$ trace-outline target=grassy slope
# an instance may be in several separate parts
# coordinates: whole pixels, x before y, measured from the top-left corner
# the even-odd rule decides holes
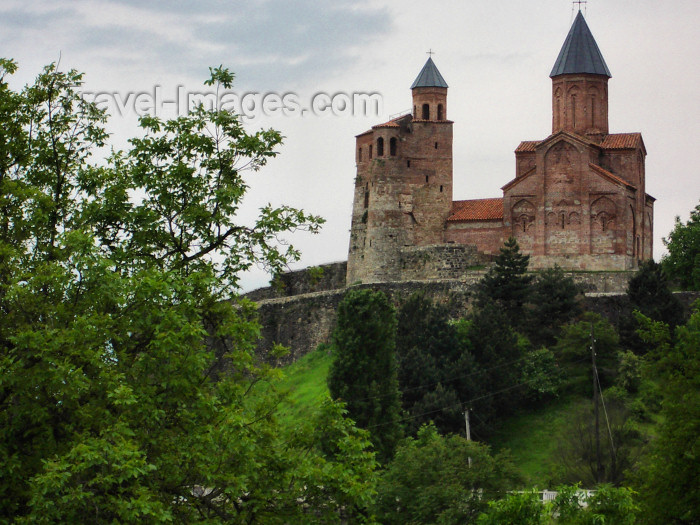
[[[549,404],[538,410],[524,412],[513,416],[502,423],[490,441],[494,451],[508,448],[512,452],[515,462],[525,479],[525,485],[531,487],[535,486],[541,489],[553,488],[552,477],[556,461],[557,438],[566,427],[570,416],[579,407],[590,403],[590,399],[579,397],[572,397]]]
[[[288,393],[288,397],[280,408],[280,416],[282,421],[291,423],[296,420],[307,417],[310,409],[320,405],[329,395],[326,380],[332,360],[331,356],[327,349],[322,347],[306,355],[294,363],[284,368],[284,377],[279,386],[282,391]]]
[[[552,469],[554,465],[554,454],[557,444],[556,437],[566,425],[568,416],[580,404],[589,402],[588,399],[574,397],[551,404],[541,409],[519,414],[504,422],[490,440],[495,451],[507,448],[511,450],[517,467],[521,470],[528,486],[537,486],[541,488],[549,488]],[[321,348],[310,353],[284,369],[285,376],[280,385],[281,389],[289,394],[288,399],[280,408],[280,415],[283,421],[291,423],[300,418],[308,417],[309,410],[321,404],[328,396],[326,380],[332,359],[327,349]]]

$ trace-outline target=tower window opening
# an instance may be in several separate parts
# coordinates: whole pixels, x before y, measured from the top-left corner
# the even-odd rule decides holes
[[[384,155],[384,139],[380,136],[377,140],[377,156],[380,157]]]
[[[427,103],[422,105],[422,119],[425,120],[429,120],[430,117],[429,104],[428,105]]]
[[[429,181],[429,176],[426,175],[425,180],[426,183],[430,182]]]
[[[443,185],[440,185],[440,192],[443,192]]]
[[[358,150],[358,161],[361,162],[362,160],[362,150],[361,146]]]
[[[373,149],[372,151],[373,146],[371,145],[369,145],[369,159],[371,160],[373,157]]]
[[[407,160],[407,167],[411,168],[409,167],[411,167],[411,161],[409,160]]]
[[[443,110],[443,106],[442,104],[438,104],[437,113],[437,120],[441,120],[440,121],[444,119]]]
[[[435,142],[434,144],[434,148],[437,149],[438,149],[438,142]]]
[[[575,94],[571,96],[571,124],[573,128],[576,128],[576,96]]]
[[[390,156],[396,156],[397,152],[397,140],[394,136],[390,140]]]
[[[369,200],[369,191],[365,191],[364,198],[364,208],[366,209],[368,208]]]
[[[416,118],[417,118],[417,112],[416,105],[414,105],[413,108],[413,117]]]

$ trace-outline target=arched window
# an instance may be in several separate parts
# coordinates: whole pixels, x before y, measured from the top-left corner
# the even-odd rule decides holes
[[[430,117],[429,104],[425,103],[427,104],[423,104],[422,109],[422,119],[425,120],[429,120]]]
[[[390,156],[396,156],[397,152],[397,140],[394,136],[390,140]]]
[[[380,136],[377,140],[377,156],[380,157],[384,155],[384,139]]]
[[[438,104],[437,113],[437,121],[438,119],[440,121],[444,119],[443,110],[443,106],[442,104]]]

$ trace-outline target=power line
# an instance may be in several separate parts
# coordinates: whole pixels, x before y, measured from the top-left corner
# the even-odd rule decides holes
[[[600,397],[604,411],[605,418],[608,431],[610,438],[611,449],[615,458],[616,458],[616,453],[612,434],[609,420],[603,395],[602,390],[600,386],[600,380],[599,380],[597,368],[596,367],[595,372],[597,380]]]
[[[455,381],[461,380],[476,375],[481,374],[507,366],[518,363],[529,358],[529,356],[524,356],[515,360],[472,372],[467,374],[447,379],[424,384],[401,390],[401,393],[411,392],[416,390],[425,389],[441,384],[445,385]],[[359,402],[375,399],[379,399],[389,396],[393,394],[381,394],[383,395],[371,396],[355,400]]]

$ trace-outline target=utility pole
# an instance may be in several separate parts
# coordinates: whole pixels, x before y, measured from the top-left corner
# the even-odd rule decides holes
[[[469,409],[467,408],[464,413],[465,417],[466,435],[467,441],[471,441],[470,427],[469,414]],[[471,466],[471,457],[468,457],[468,464],[470,468]]]
[[[596,483],[601,481],[602,466],[600,451],[599,417],[599,386],[597,376],[598,378],[596,363],[595,340],[594,325],[592,322],[590,334],[591,342],[590,346],[591,350],[593,385],[594,419],[595,417],[595,436],[596,458]]]

